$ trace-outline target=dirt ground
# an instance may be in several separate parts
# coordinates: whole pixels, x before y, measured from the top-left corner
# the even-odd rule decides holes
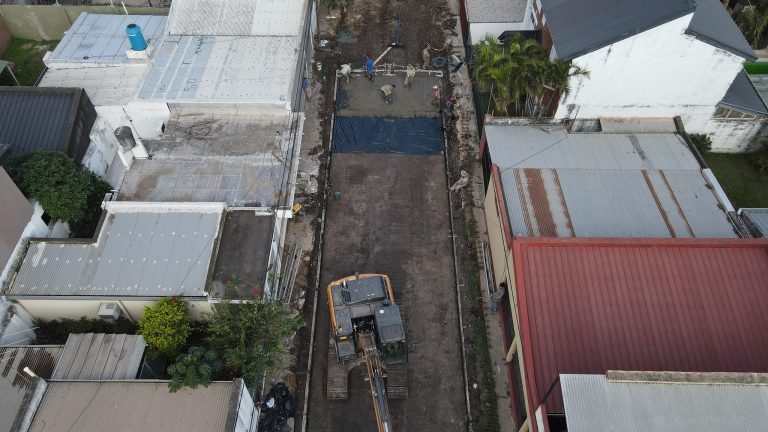
[[[390,402],[395,428],[400,431],[463,430],[464,420],[461,354],[456,307],[443,155],[423,156],[357,153],[332,155],[330,182],[332,192],[341,192],[341,199],[328,201],[321,278],[321,287],[333,280],[359,272],[385,273],[391,276],[397,302],[403,305],[409,350],[409,396],[406,400]],[[359,373],[350,373],[350,398],[346,401],[330,401],[325,398],[325,374],[329,335],[329,313],[323,291],[319,302],[314,356],[317,363],[313,370],[309,409],[309,431],[373,431],[376,427],[370,392]]]

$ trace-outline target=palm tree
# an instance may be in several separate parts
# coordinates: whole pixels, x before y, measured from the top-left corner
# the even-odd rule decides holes
[[[765,4],[755,5],[751,3],[745,7],[738,13],[737,23],[754,48],[758,48],[768,29],[768,8]]]
[[[564,99],[570,94],[571,88],[570,86],[572,77],[584,77],[588,78],[591,74],[587,70],[569,62],[558,60],[553,60],[549,64],[545,73],[547,83],[557,95],[559,95],[560,100]],[[546,109],[542,112],[549,112],[552,100],[556,97],[551,97],[548,102]]]

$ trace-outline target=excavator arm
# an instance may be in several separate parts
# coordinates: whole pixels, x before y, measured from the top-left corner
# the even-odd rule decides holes
[[[384,380],[384,375],[385,371],[381,360],[379,351],[376,345],[375,336],[373,332],[362,332],[358,334],[358,344],[362,350],[367,366],[369,380],[376,417],[379,432],[392,432],[391,419],[386,394],[386,386]]]

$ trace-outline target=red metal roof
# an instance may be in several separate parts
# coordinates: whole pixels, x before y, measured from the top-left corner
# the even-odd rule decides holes
[[[548,413],[563,413],[562,396],[557,378],[560,373],[604,373],[608,370],[734,372],[768,372],[768,240],[736,239],[611,239],[531,238],[514,240],[513,247],[527,389],[532,413],[543,403]]]

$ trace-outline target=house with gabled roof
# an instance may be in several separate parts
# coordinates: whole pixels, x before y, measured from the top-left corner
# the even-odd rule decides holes
[[[665,117],[680,116],[689,132],[710,134],[713,142],[713,151],[738,152],[750,150],[753,137],[763,134],[768,110],[744,72],[743,61],[756,59],[754,52],[719,0],[534,0],[533,7],[536,28],[540,29],[542,44],[552,59],[568,61],[588,71],[590,75],[570,77],[568,94],[554,96],[551,102],[545,102],[538,110],[559,119],[592,118],[603,116],[630,117]]]

